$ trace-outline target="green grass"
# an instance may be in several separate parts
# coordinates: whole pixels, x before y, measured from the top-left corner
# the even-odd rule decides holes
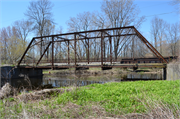
[[[180,81],[179,80],[177,81],[143,81],[131,82],[111,83],[107,83],[103,85],[99,84],[94,84],[90,85],[88,91],[85,87],[77,90],[75,92],[71,92],[65,93],[59,96],[56,100],[58,104],[70,102],[76,103],[79,105],[85,105],[89,103],[90,102],[97,102],[101,104],[107,111],[118,110],[120,110],[125,113],[131,113],[135,111],[136,113],[145,112],[145,109],[141,102],[137,99],[143,100],[147,98],[150,98],[151,100],[158,101],[162,101],[169,104],[176,104],[180,106],[179,98],[180,92],[180,88],[179,90],[180,85]]]
[[[17,99],[11,98],[0,100],[0,118],[13,118],[20,117],[24,118],[24,110],[30,116],[37,118],[83,118],[87,117],[92,116],[96,117],[104,115],[106,116],[119,115],[131,113],[147,113],[148,107],[157,103],[161,102],[168,105],[174,107],[180,107],[180,79],[175,81],[147,81],[125,82],[121,82],[117,83],[115,82],[103,84],[94,84],[78,88],[76,88],[72,91],[61,94],[52,94],[51,97],[44,100],[33,101],[29,101],[25,103]],[[105,110],[106,114],[99,112],[104,112]],[[11,116],[8,115],[11,114]],[[98,112],[97,110],[98,107]]]

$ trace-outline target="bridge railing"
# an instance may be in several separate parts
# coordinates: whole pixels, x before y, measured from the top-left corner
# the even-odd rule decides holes
[[[156,57],[149,57],[147,58],[121,58],[113,59],[112,62],[113,63],[125,64],[142,63],[162,63],[162,61],[161,61]],[[59,65],[66,64],[66,65],[70,64],[68,65],[73,65],[75,59],[71,59],[70,58],[69,63],[67,58],[63,58],[59,59],[54,59],[54,62],[55,64],[59,63]],[[29,65],[36,66],[36,62],[38,62],[38,60],[23,60],[23,62],[25,65]],[[90,59],[89,60],[89,64],[100,63],[101,63],[101,59],[99,58],[92,58]],[[88,62],[87,58],[80,58],[82,59],[77,59],[77,64],[81,64],[85,63],[88,64]],[[52,62],[52,60],[42,59],[39,65],[51,64]],[[172,57],[174,56],[167,56],[169,57],[164,57],[167,62],[168,62],[175,59],[176,61],[177,57],[178,56]],[[110,64],[111,60],[110,58],[103,58],[104,65],[105,63]]]

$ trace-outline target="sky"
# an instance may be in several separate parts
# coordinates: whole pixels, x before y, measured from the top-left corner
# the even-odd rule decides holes
[[[142,23],[141,28],[139,29],[142,34],[148,39],[150,39],[151,20],[156,16],[171,24],[175,23],[179,21],[178,8],[178,6],[172,6],[171,3],[172,0],[134,0],[134,2],[139,8],[140,12],[139,16],[145,16],[146,20]],[[56,28],[62,26],[64,32],[67,32],[67,22],[70,18],[71,17],[75,17],[77,14],[85,12],[92,12],[96,11],[100,12],[101,10],[101,6],[102,0],[51,0],[54,6],[52,10],[53,16],[53,18],[56,24]],[[4,27],[11,26],[15,21],[24,19],[28,18],[24,15],[29,5],[30,0],[0,0],[0,29]],[[36,37],[34,36],[31,34],[32,37]]]

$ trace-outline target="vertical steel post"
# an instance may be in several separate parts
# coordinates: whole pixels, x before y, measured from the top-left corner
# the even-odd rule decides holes
[[[68,43],[68,64],[70,64],[69,53],[69,40]]]
[[[40,53],[40,57],[42,54],[42,37],[41,39],[41,46]]]
[[[59,59],[61,62],[61,55],[62,57],[61,52],[61,41],[60,43],[60,59]]]
[[[134,61],[134,38],[133,36],[132,45],[132,55],[133,63],[138,63]]]
[[[101,67],[103,67],[103,43],[104,39],[103,32],[101,32]]]
[[[110,44],[110,62],[112,65],[112,38],[110,37],[109,36],[110,40],[109,38]]]
[[[107,60],[106,55],[106,48],[104,38],[103,36],[103,53],[104,53],[103,57],[105,61]]]
[[[52,69],[54,69],[54,37],[52,35]]]
[[[74,40],[75,38],[74,42],[74,46],[75,58],[75,69],[76,67],[76,34],[74,34]]]
[[[89,63],[89,38],[88,40],[88,65]]]
[[[33,48],[33,67],[35,63],[34,52],[34,46]]]
[[[49,61],[49,55],[48,57],[49,53],[49,48],[47,51],[47,58],[46,59],[48,63]],[[48,40],[49,42],[49,37]]]

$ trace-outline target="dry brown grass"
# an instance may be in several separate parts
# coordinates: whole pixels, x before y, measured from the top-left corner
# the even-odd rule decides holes
[[[28,119],[35,118],[90,118],[95,118],[108,119],[112,118],[131,119],[180,119],[180,109],[174,105],[169,105],[162,102],[155,102],[151,100],[145,99],[147,100],[140,100],[146,108],[146,113],[133,113],[121,115],[116,114],[116,115],[106,111],[100,104],[96,103],[93,102],[86,105],[78,105],[74,103],[70,102],[66,103],[67,104],[54,105],[54,108],[50,107],[46,104],[44,104],[44,100],[36,100],[35,102],[32,100],[24,102],[25,101],[20,98],[14,101],[4,100],[3,101],[4,105],[3,109],[4,107],[6,114],[2,117],[7,118],[24,118]],[[22,111],[20,113],[16,112],[16,110],[10,108],[16,105],[20,105],[20,103],[22,107]],[[54,101],[53,98],[48,100],[50,103]],[[119,109],[119,114],[121,113]],[[28,95],[23,95],[26,96]]]

